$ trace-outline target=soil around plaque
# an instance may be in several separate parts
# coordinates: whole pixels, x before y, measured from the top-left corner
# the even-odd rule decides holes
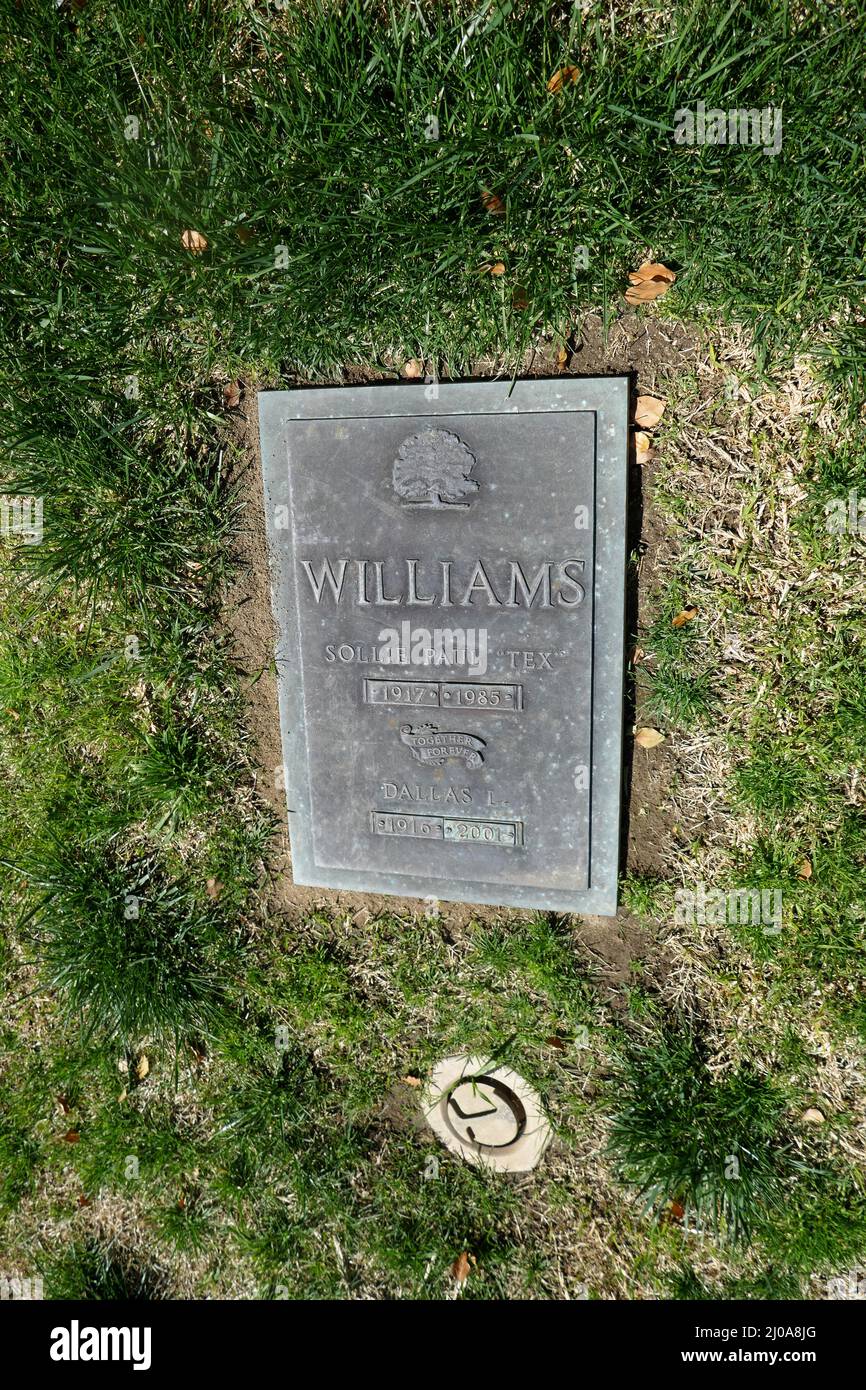
[[[412,919],[426,911],[458,929],[473,921],[525,916],[512,909],[405,898],[293,884],[285,796],[274,771],[282,766],[269,563],[263,504],[256,392],[269,387],[306,383],[289,375],[277,381],[247,379],[238,410],[231,412],[228,480],[241,504],[241,521],[233,543],[234,578],[225,596],[221,622],[247,693],[246,718],[255,789],[275,814],[277,825],[261,893],[265,919],[281,919],[320,909],[373,916],[385,912]],[[626,313],[612,325],[605,343],[601,318],[590,314],[569,341],[567,369],[559,374],[553,345],[528,351],[520,376],[631,374],[633,393],[665,396],[667,380],[705,364],[699,379],[707,396],[719,389],[706,367],[706,348],[699,332],[678,323]],[[662,876],[673,860],[707,831],[707,812],[698,805],[691,820],[670,797],[683,773],[676,745],[669,742],[648,752],[633,745],[631,733],[635,718],[633,671],[627,667],[621,872]],[[638,561],[629,566],[626,643],[647,619],[648,601],[674,544],[653,501],[654,463],[639,465],[630,458],[628,553]],[[615,997],[635,960],[645,960],[658,949],[622,904],[615,918],[575,918],[575,945],[596,962],[603,986]],[[347,366],[341,381],[315,383],[327,385],[401,381],[397,367],[380,371]],[[478,380],[508,376],[497,362],[479,360],[469,375]]]

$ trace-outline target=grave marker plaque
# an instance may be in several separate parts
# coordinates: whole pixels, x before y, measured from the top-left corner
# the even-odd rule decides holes
[[[628,384],[626,377],[529,381],[307,389],[259,393],[265,503],[272,570],[283,751],[295,882],[327,887],[574,912],[614,913],[616,906],[621,756]]]

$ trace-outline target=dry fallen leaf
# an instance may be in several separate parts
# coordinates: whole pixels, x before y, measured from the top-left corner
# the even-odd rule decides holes
[[[420,1079],[411,1075],[405,1075],[400,1079],[406,1084],[413,1087],[420,1087],[422,1083]]]
[[[636,644],[631,650],[629,656],[629,660],[632,665],[635,666],[639,665],[644,659],[646,654],[643,648]]]
[[[672,622],[672,626],[676,628],[680,628],[693,619],[699,611],[697,606],[693,605],[689,605],[673,617]]]
[[[471,1267],[477,1264],[476,1258],[463,1251],[453,1263],[450,1270],[451,1276],[457,1283],[463,1284],[471,1272]]]
[[[569,356],[567,349],[563,347],[558,350],[556,358],[557,368],[559,371],[564,370],[568,362]]]
[[[492,191],[487,189],[483,189],[481,194],[482,202],[486,211],[492,215],[497,216],[505,216],[506,210],[505,203],[497,194]]]
[[[512,307],[517,310],[523,310],[527,308],[529,301],[527,291],[524,286],[518,284],[514,288],[512,294]]]
[[[143,1080],[148,1074],[150,1069],[148,1057],[142,1052],[135,1066],[135,1074],[138,1080]]]
[[[80,1135],[78,1131],[70,1130],[62,1136],[62,1141],[72,1144],[78,1143],[80,1139]]]
[[[208,242],[205,236],[201,233],[195,230],[185,230],[181,235],[181,240],[183,247],[187,250],[197,254],[206,250],[208,246]]]
[[[566,85],[576,83],[579,74],[579,70],[576,66],[568,65],[556,71],[547,82],[547,90],[553,94],[559,93]]]
[[[205,890],[209,898],[213,900],[218,900],[223,890],[224,885],[218,879],[211,877],[206,880]]]
[[[807,880],[811,878],[813,873],[813,867],[811,862],[808,858],[804,858],[801,863],[798,872],[798,876]]]
[[[630,288],[625,292],[625,298],[628,303],[634,305],[651,302],[665,293],[676,278],[676,274],[661,263],[644,263],[637,271],[629,273]]]
[[[641,431],[636,431],[635,436],[635,455],[637,464],[642,466],[650,461],[654,455],[652,447],[652,442],[649,435]]]
[[[423,376],[423,362],[417,359],[410,359],[403,365],[403,377],[415,379]]]
[[[647,282],[629,287],[625,292],[625,301],[632,306],[650,303],[666,292],[667,286],[661,282]]]
[[[91,1200],[86,1195],[82,1194],[77,1197],[77,1204],[79,1208],[87,1207],[91,1205]]]
[[[644,262],[637,271],[629,272],[628,278],[633,285],[650,281],[658,281],[672,283],[676,280],[676,273],[662,263],[650,262]]]
[[[566,1045],[560,1038],[553,1036],[546,1039],[546,1044],[556,1049],[562,1051],[566,1050]]]
[[[72,1107],[65,1095],[59,1094],[56,1098],[56,1102],[59,1109],[62,1114],[67,1115],[71,1112]]]
[[[648,749],[653,748],[665,741],[665,735],[656,729],[645,727],[637,729],[634,738],[635,743],[644,748]]]
[[[506,269],[505,264],[498,260],[497,262],[487,265],[482,268],[482,273],[489,273],[494,276],[500,276],[504,274]]]
[[[825,1123],[825,1116],[820,1110],[814,1107],[808,1107],[799,1118],[802,1123],[817,1125]]]
[[[639,396],[636,403],[635,418],[635,423],[643,429],[652,429],[657,425],[665,410],[665,402],[649,396]]]
[[[223,390],[224,405],[227,410],[235,409],[240,401],[240,388],[238,382],[230,382]]]

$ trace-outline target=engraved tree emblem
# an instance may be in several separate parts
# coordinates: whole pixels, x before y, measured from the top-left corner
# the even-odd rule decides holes
[[[460,500],[468,494],[478,492],[479,484],[469,476],[476,463],[475,457],[463,441],[453,432],[436,429],[413,434],[402,442],[393,466],[393,483],[395,490],[408,506],[423,507],[468,506],[470,502]]]

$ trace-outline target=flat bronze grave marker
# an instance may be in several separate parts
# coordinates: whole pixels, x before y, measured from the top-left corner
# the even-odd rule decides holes
[[[283,751],[295,882],[327,887],[574,912],[614,913],[616,906],[621,765],[628,385],[626,377],[521,381],[291,390],[259,393],[265,503],[272,570]]]

